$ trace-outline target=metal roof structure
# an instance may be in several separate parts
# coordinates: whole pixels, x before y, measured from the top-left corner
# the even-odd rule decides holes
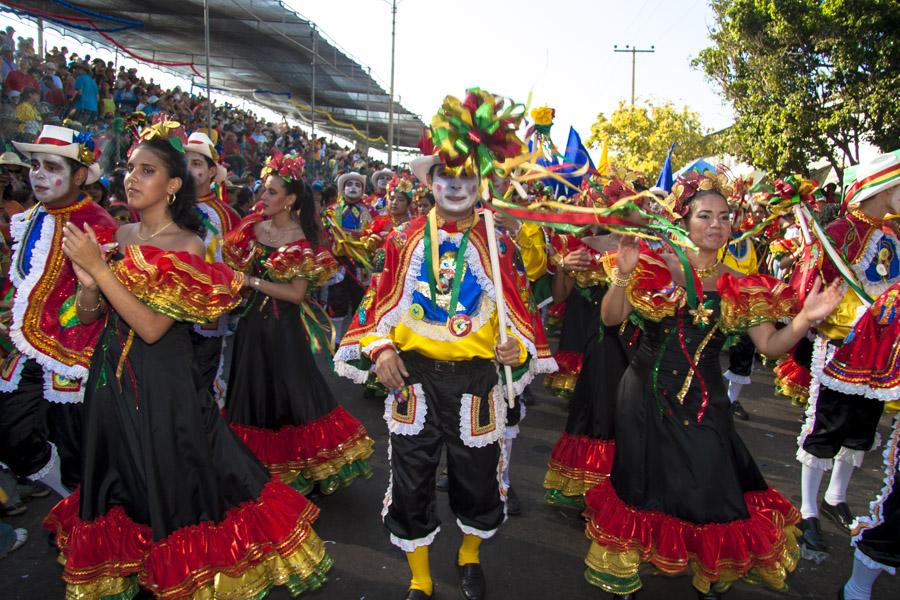
[[[371,71],[349,56],[318,30],[315,25],[277,0],[209,0],[210,28],[210,87],[255,101],[279,113],[310,123],[314,118],[316,128],[353,140],[368,140],[369,146],[386,148],[388,139],[389,95],[371,75]],[[206,69],[203,0],[80,0],[76,3],[22,0],[21,5],[59,14],[85,18],[87,11],[125,21],[140,21],[144,25],[107,33],[116,41],[137,54],[155,61],[193,63],[194,69],[189,66],[170,67],[174,71],[192,79],[194,85],[205,89],[205,78],[197,75]],[[414,148],[424,125],[419,117],[394,102],[394,147]],[[102,45],[110,45],[100,32],[81,29],[74,31],[51,21],[46,24]],[[107,19],[91,17],[98,27],[112,27]]]

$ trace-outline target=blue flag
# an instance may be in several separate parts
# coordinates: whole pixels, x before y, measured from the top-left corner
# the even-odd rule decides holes
[[[664,190],[667,192],[671,192],[674,181],[671,162],[672,153],[676,145],[674,142],[670,146],[666,159],[657,180],[655,186]]]
[[[581,140],[580,134],[571,126],[564,156],[564,162],[573,166],[565,167],[559,171],[571,184],[577,187],[581,184],[582,177],[578,176],[567,176],[567,173],[572,173],[582,168],[586,163],[590,165],[590,169],[594,170],[595,166],[591,158]],[[569,195],[575,193],[571,188],[565,188],[561,185],[557,184],[561,189],[556,193]]]

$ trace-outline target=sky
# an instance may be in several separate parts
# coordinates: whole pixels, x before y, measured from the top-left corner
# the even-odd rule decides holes
[[[700,115],[702,125],[714,131],[731,125],[733,114],[701,72],[692,68],[689,61],[710,43],[707,36],[715,17],[706,0],[452,0],[445,2],[430,0],[402,0],[398,1],[395,73],[395,91],[404,106],[429,121],[447,93],[461,97],[467,87],[477,86],[524,103],[532,92],[532,106],[547,105],[557,109],[553,137],[563,148],[570,124],[587,138],[598,113],[610,114],[622,100],[630,102],[632,54],[614,53],[614,45],[645,49],[654,46],[655,53],[636,55],[636,95],[638,100],[671,101],[679,107],[686,105]],[[391,9],[390,0],[286,0],[286,4],[318,25],[322,32],[356,59],[370,67],[379,81],[389,89],[391,50]]]
[[[708,31],[715,20],[706,0],[448,0],[402,0],[398,1],[395,73],[395,92],[400,102],[428,123],[446,94],[462,96],[468,87],[477,86],[525,103],[532,94],[531,106],[549,105],[557,110],[552,135],[558,146],[564,147],[570,124],[586,139],[598,113],[610,114],[621,101],[630,101],[632,54],[614,52],[614,45],[647,49],[654,46],[654,53],[637,54],[636,93],[638,100],[669,101],[697,112],[704,127],[714,131],[731,125],[733,114],[701,72],[691,67],[690,60],[709,44]],[[371,69],[377,81],[389,90],[391,58],[391,0],[285,0],[285,4],[317,24],[322,33],[354,58]],[[18,35],[36,36],[33,24],[3,15],[0,24],[14,23]],[[188,80],[157,72],[155,80],[169,86],[189,84]],[[48,29],[46,43],[50,46],[65,42]],[[248,106],[269,120],[278,120],[272,112]],[[93,55],[113,60],[113,54],[92,47]],[[246,101],[230,98],[233,103],[246,105]],[[119,61],[132,66],[119,55]]]

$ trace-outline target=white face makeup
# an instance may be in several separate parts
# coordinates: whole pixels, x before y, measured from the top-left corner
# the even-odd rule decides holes
[[[377,193],[382,194],[385,192],[386,187],[390,180],[390,176],[385,175],[377,177],[374,181],[374,186]]]
[[[363,184],[357,180],[351,179],[344,184],[343,191],[343,197],[347,200],[352,202],[361,199],[363,192]]]
[[[197,188],[196,191],[198,197],[202,197],[209,193],[212,180],[215,176],[215,167],[210,167],[205,156],[197,152],[189,151],[184,154],[188,162],[188,169]]]
[[[52,206],[66,200],[73,195],[73,183],[69,165],[63,157],[56,155],[44,153],[33,153],[31,159],[31,167],[29,174],[32,187],[36,199],[43,204]]]
[[[452,216],[464,216],[471,212],[478,199],[478,187],[479,180],[477,176],[453,176],[445,170],[443,166],[438,166],[434,172],[432,180],[432,189],[437,205],[442,212]]]

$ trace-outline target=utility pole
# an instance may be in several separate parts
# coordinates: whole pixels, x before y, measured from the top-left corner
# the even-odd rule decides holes
[[[632,67],[631,90],[631,106],[634,107],[635,97],[635,82],[636,60],[636,53],[655,53],[655,46],[651,45],[649,49],[638,49],[637,47],[629,45],[625,45],[624,48],[619,48],[618,45],[614,45],[614,52],[619,53],[632,53]]]
[[[391,54],[391,66],[390,87],[389,110],[388,137],[388,168],[392,168],[393,137],[394,107],[394,83],[395,61],[396,18],[397,8],[397,0],[392,0],[392,31]]]
[[[212,128],[212,112],[211,89],[210,64],[210,27],[209,4],[208,0],[204,0],[204,17],[205,59],[205,77],[207,96],[207,132],[211,140],[213,135]]]
[[[315,147],[316,133],[316,81],[317,71],[316,67],[317,47],[317,35],[316,28],[313,24],[311,27],[312,45],[312,80],[311,103],[311,136],[313,143],[313,147]]]

